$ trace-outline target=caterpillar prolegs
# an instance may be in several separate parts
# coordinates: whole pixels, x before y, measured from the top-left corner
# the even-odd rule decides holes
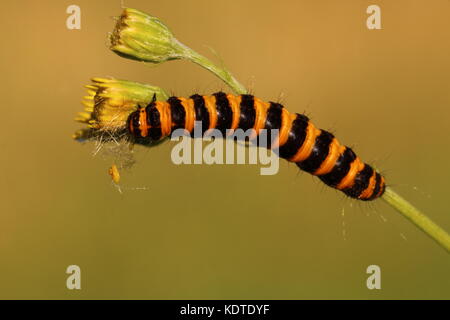
[[[280,157],[295,163],[301,169],[313,175],[317,176],[326,184],[343,192],[350,197],[361,200],[373,200],[381,196],[385,189],[385,179],[369,165],[361,161],[350,148],[340,144],[332,133],[316,128],[306,115],[289,113],[281,104],[273,102],[265,102],[251,95],[233,95],[219,92],[209,96],[193,95],[188,99],[181,97],[171,97],[166,101],[152,101],[144,108],[140,108],[129,115],[127,123],[127,130],[134,138],[136,143],[144,144],[162,139],[168,136],[176,129],[183,128],[192,135],[194,130],[194,121],[201,121],[203,130],[216,129],[224,133],[229,129],[255,130],[256,135],[261,129],[272,130],[279,129],[278,145]]]

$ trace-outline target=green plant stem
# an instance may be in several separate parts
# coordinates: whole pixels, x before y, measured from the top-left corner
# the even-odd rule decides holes
[[[182,57],[188,59],[198,65],[210,71],[228,85],[235,93],[240,94],[245,94],[249,91],[239,82],[234,77],[226,68],[218,66],[205,57],[188,47],[180,43],[178,44],[183,47],[184,51]]]
[[[424,232],[449,252],[450,252],[450,237],[448,233],[440,227],[424,214],[390,188],[387,187],[383,196],[382,195],[382,199],[387,202],[390,206],[394,208],[413,223]]]

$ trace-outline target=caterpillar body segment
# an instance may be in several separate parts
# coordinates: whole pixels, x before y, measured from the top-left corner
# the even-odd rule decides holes
[[[233,95],[219,92],[209,96],[193,95],[189,98],[171,97],[166,101],[153,101],[144,108],[140,108],[129,115],[127,122],[127,129],[137,143],[146,144],[168,137],[174,130],[181,128],[186,130],[193,136],[195,121],[201,121],[203,133],[209,129],[217,129],[225,135],[228,129],[240,129],[244,130],[253,129],[257,137],[261,129],[272,130],[279,130],[278,140],[269,148],[278,148],[279,156],[296,164],[300,169],[316,176],[329,186],[344,192],[347,196],[361,200],[373,200],[380,197],[385,191],[385,179],[369,165],[363,162],[350,148],[340,144],[333,134],[325,130],[318,129],[305,115],[288,112],[281,104],[273,102],[265,102],[251,95]]]

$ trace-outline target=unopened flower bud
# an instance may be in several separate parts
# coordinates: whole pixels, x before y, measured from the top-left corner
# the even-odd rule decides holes
[[[118,20],[114,30],[110,37],[111,44],[110,49],[119,55],[124,57],[136,60],[154,63],[160,63],[165,61],[183,58],[187,48],[178,41],[168,27],[157,18],[135,9],[126,8]]]

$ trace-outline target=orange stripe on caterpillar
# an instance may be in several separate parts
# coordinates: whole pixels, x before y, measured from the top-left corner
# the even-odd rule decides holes
[[[372,200],[381,196],[385,189],[385,179],[369,165],[362,162],[351,149],[343,145],[328,131],[316,128],[305,115],[289,113],[281,104],[270,102],[265,102],[250,95],[233,95],[219,92],[209,96],[194,95],[189,98],[177,97],[170,97],[167,102],[159,101],[152,101],[146,108],[142,108],[130,114],[126,127],[130,136],[134,138],[136,143],[144,144],[167,137],[177,128],[182,127],[192,134],[194,130],[194,120],[202,123],[203,131],[210,129],[217,129],[224,133],[228,130],[243,129],[243,130],[254,129],[254,134],[250,137],[255,139],[262,129],[270,130],[278,130],[278,137],[269,148],[278,149],[279,156],[295,163],[300,169],[317,176],[326,184],[343,192],[350,197],[362,200]]]

